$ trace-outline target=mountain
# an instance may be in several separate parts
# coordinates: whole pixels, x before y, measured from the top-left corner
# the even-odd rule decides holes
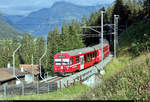
[[[11,20],[13,23],[14,24],[10,23],[10,24],[17,29],[23,32],[28,32],[34,34],[36,36],[40,36],[38,35],[44,34],[46,36],[49,31],[57,26],[60,29],[62,25],[64,22],[67,23],[71,22],[73,19],[80,20],[83,16],[83,15],[87,17],[87,18],[89,17],[91,13],[96,11],[103,6],[107,6],[107,3],[106,5],[88,6],[81,6],[66,2],[56,2],[49,8],[44,8],[34,12],[30,13],[28,16],[17,19],[17,17],[14,18],[14,21],[11,17],[7,17],[12,19],[8,19]]]
[[[0,19],[0,39],[9,39],[15,36],[19,37],[23,34],[20,32],[14,28],[9,24],[5,21],[4,20],[1,16]]]

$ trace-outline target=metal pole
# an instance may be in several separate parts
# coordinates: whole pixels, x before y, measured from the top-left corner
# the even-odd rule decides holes
[[[117,55],[116,56],[116,52],[118,45],[118,18],[119,16],[118,15],[114,15],[114,55],[115,59]]]
[[[39,94],[39,83],[37,81],[37,94]]]
[[[115,20],[116,16],[114,14],[114,56],[116,59],[116,25]]]
[[[49,87],[49,81],[48,83],[48,94],[50,90]]]
[[[39,59],[40,71],[40,76],[43,80],[44,78],[42,77],[41,66],[41,62],[42,58],[46,55],[47,51],[47,42],[46,44],[46,49],[44,53],[40,59]]]
[[[33,62],[33,54],[32,57],[32,77],[34,82],[34,76],[33,71],[34,73]]]
[[[3,86],[4,90],[4,95],[6,98],[6,85]]]
[[[24,84],[22,82],[22,94],[24,97]]]
[[[104,47],[103,42],[104,42],[103,39],[103,17],[104,11],[101,11],[101,45],[102,43],[101,48],[101,59],[102,57],[101,68],[100,72],[103,76],[105,72],[103,69],[103,45]],[[100,40],[100,39],[99,38],[99,40]]]
[[[15,54],[17,51],[21,46],[21,44],[20,44],[17,49],[13,52],[13,74],[15,77]]]
[[[119,48],[118,37],[118,14],[116,17],[116,44],[117,46],[115,47]]]

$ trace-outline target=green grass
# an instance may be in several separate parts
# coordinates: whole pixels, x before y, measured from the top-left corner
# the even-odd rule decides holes
[[[146,55],[148,56],[142,55],[133,59],[132,63],[121,71],[115,72],[111,77],[107,77],[102,83],[102,84],[97,87],[93,89],[89,92],[88,93],[84,93],[82,97],[77,98],[77,99],[84,100],[121,100],[150,100],[150,53]],[[113,63],[112,61],[109,66],[114,65],[114,61]],[[121,68],[119,64],[119,68],[117,69]],[[116,65],[118,62],[115,63]]]
[[[113,59],[110,65],[109,63],[105,68],[106,74],[105,72],[104,79],[106,79],[112,76],[116,73],[120,71],[126,67],[124,66],[126,66],[130,63],[131,59],[129,56],[123,56],[116,59]]]
[[[62,89],[55,92],[48,93],[42,94],[37,94],[31,95],[19,96],[6,98],[2,97],[4,98],[0,98],[0,100],[73,100],[73,98],[77,95],[82,95],[82,93],[83,93],[90,90],[90,88],[88,86],[84,85],[82,85],[78,83],[78,84],[75,85],[77,86],[71,86],[68,88]]]

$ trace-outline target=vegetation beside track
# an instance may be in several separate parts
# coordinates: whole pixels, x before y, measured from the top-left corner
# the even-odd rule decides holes
[[[68,88],[62,89],[55,92],[40,94],[29,95],[21,96],[12,97],[0,98],[0,100],[73,100],[74,97],[78,95],[80,96],[84,93],[90,90],[90,88],[88,86],[79,84],[78,82],[76,85],[77,86],[71,86]]]

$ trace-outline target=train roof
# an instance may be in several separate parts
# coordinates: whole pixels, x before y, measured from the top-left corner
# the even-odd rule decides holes
[[[83,48],[72,50],[68,51],[64,51],[61,53],[67,53],[71,56],[73,56],[79,54],[85,53],[96,50],[101,48],[102,44],[102,43],[96,45],[95,46]],[[102,46],[106,46],[108,43],[108,41],[104,41],[103,43],[105,44]]]

